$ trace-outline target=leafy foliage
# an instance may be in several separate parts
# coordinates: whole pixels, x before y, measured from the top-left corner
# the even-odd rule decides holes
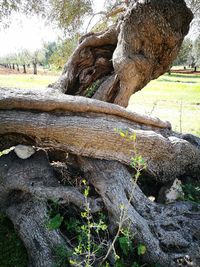
[[[144,255],[146,252],[146,248],[143,244],[139,244],[137,248],[137,252],[139,256]]]
[[[192,41],[188,38],[186,38],[183,42],[180,50],[176,59],[173,63],[173,65],[187,65],[189,58],[190,57],[193,45]]]
[[[59,40],[56,44],[54,51],[49,58],[49,64],[53,64],[56,68],[61,69],[67,61],[71,55],[77,44],[78,40],[78,35],[74,35],[73,37],[69,38],[64,41],[63,40]]]
[[[200,186],[198,185],[188,184],[184,184],[186,185],[182,185],[183,190],[185,195],[184,199],[188,201],[190,201],[195,202],[200,204]]]
[[[96,80],[88,89],[87,87],[86,93],[86,97],[89,97],[90,98],[94,95],[98,88],[100,84],[100,80]]]
[[[55,216],[48,221],[47,226],[47,227],[49,230],[53,230],[58,229],[61,225],[64,218],[59,214],[56,214]]]
[[[36,14],[40,15],[46,18],[51,22],[53,21],[61,28],[73,33],[78,30],[79,30],[86,16],[92,12],[92,0],[72,0],[74,1],[64,0],[1,0],[0,4],[1,12],[0,17],[0,21],[5,20],[5,18],[10,18],[13,12],[19,12],[23,13],[27,15]]]
[[[60,1],[56,0],[52,0],[50,1],[51,5],[49,16],[49,18],[53,19],[53,20],[58,22],[58,26],[63,29],[63,28],[74,35],[75,32],[79,31],[80,28],[83,23],[84,20],[87,15],[91,14],[92,10],[92,2],[89,0],[78,0],[70,1],[62,0]]]

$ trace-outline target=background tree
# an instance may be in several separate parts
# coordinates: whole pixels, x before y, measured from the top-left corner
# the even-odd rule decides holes
[[[193,49],[193,54],[195,59],[196,65],[196,67],[200,66],[200,35],[197,35],[199,36],[195,39]]]
[[[55,52],[57,48],[57,44],[54,40],[54,42],[51,42],[45,43],[43,48],[44,50],[44,57],[45,57],[44,61],[44,65],[49,67],[50,61],[50,59],[54,52]]]
[[[56,47],[54,51],[51,55],[49,59],[49,63],[54,65],[55,67],[59,69],[63,68],[64,64],[65,64],[66,60],[68,60],[76,46],[78,42],[78,35],[74,35],[76,36],[69,38],[65,40],[58,40]]]
[[[72,266],[83,262],[84,256],[90,266],[102,266],[102,261],[106,259],[111,265],[115,264],[113,240],[118,237],[122,230],[128,230],[134,237],[134,244],[145,247],[142,260],[155,265],[176,267],[180,264],[198,266],[200,243],[199,231],[200,225],[199,212],[200,208],[198,204],[182,201],[166,204],[151,201],[148,197],[152,195],[158,200],[158,192],[163,185],[174,183],[175,179],[198,181],[200,172],[200,139],[189,134],[183,135],[172,131],[170,123],[154,118],[133,113],[123,108],[127,106],[130,95],[140,90],[151,80],[164,73],[177,55],[184,37],[188,32],[193,15],[182,0],[161,0],[143,1],[137,0],[130,3],[127,9],[115,24],[101,32],[87,34],[81,38],[79,43],[66,64],[58,81],[45,90],[30,90],[0,89],[0,150],[15,145],[15,150],[0,158],[0,207],[12,221],[27,249],[30,266],[54,266],[56,257],[55,248],[62,247],[66,251]],[[88,209],[90,213],[96,213],[103,207],[109,220],[110,239],[106,244],[106,254],[100,259],[94,256],[88,244],[88,253],[79,255],[72,253],[78,251],[71,240],[58,230],[46,228],[46,222],[49,218],[47,206],[52,199],[69,211],[68,218],[77,209]],[[87,191],[80,189],[81,180],[80,176],[86,177],[93,188],[92,193],[88,196]],[[132,181],[132,176],[137,177],[137,169],[140,173],[142,182],[138,185]],[[37,152],[33,147],[16,146],[20,143],[26,145],[35,145]],[[84,97],[92,89],[91,99]],[[130,161],[134,169],[130,171]],[[146,169],[141,168],[145,162]],[[75,187],[70,185],[73,180]],[[63,183],[63,177],[68,184]]]
[[[193,43],[189,38],[185,38],[183,42],[180,50],[175,61],[174,60],[173,65],[178,66],[176,65],[180,66],[184,66],[188,65],[189,59],[190,58],[193,47]]]
[[[16,52],[15,55],[15,60],[18,72],[19,70],[20,72],[20,68],[19,68],[21,63],[20,54],[20,52]]]
[[[186,0],[186,2],[188,6],[192,11],[194,15],[194,18],[191,24],[192,29],[193,33],[193,34],[197,34],[199,33],[200,25],[200,1],[198,0]]]
[[[192,68],[194,68],[194,72],[196,72],[198,66],[199,66],[200,50],[199,46],[200,41],[199,40],[199,36],[193,41],[191,50],[189,54],[188,61],[189,66]]]
[[[37,75],[38,70],[37,68],[38,64],[43,65],[45,64],[45,53],[44,49],[37,49],[39,50],[35,50],[32,54],[31,52],[31,61],[33,65],[33,74]]]
[[[21,66],[22,64],[23,69],[23,73],[27,73],[27,68],[26,70],[27,65],[31,63],[31,56],[30,52],[26,49],[23,49],[22,51],[18,53],[18,59],[20,63]]]

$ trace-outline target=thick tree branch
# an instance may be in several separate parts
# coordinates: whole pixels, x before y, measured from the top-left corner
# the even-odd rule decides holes
[[[102,159],[116,160],[129,165],[131,156],[133,156],[135,148],[147,163],[147,171],[158,180],[163,181],[172,180],[184,174],[189,173],[194,176],[198,174],[200,166],[200,151],[194,146],[186,141],[174,136],[168,129],[163,129],[136,123],[124,118],[113,116],[112,107],[117,108],[116,106],[108,105],[106,114],[102,113],[98,113],[98,107],[93,114],[92,109],[88,108],[88,112],[81,112],[80,107],[71,111],[66,111],[67,108],[61,109],[66,106],[61,99],[62,95],[57,95],[57,105],[55,100],[55,96],[45,104],[44,101],[34,100],[33,94],[29,95],[27,90],[25,96],[21,95],[18,102],[14,97],[6,97],[9,91],[6,91],[6,95],[1,98],[0,108],[4,108],[0,112],[0,135],[11,133],[28,135],[35,139],[38,145],[48,145],[55,146],[77,155],[86,156]],[[113,130],[116,128],[127,130],[130,134],[135,133],[137,137],[136,143],[126,141],[122,143],[122,138]],[[38,112],[41,106],[43,111],[44,109],[52,110],[53,107],[54,112]],[[86,102],[95,104],[100,105],[101,101],[89,100]],[[70,97],[72,103],[74,98],[75,102],[73,107],[77,106],[76,98]],[[132,114],[124,110],[121,110],[125,113],[132,118]],[[109,106],[111,111],[109,115]]]
[[[24,160],[18,158],[13,151],[6,155],[2,156],[0,159],[0,210],[5,212],[12,221],[22,240],[26,247],[29,258],[29,266],[32,267],[51,267],[55,266],[58,259],[58,252],[61,248],[67,252],[71,252],[70,244],[67,239],[61,234],[59,230],[49,230],[47,224],[49,219],[47,207],[47,200],[54,200],[59,197],[77,205],[84,205],[84,198],[76,189],[70,188],[65,188],[61,187],[61,191],[58,195],[58,182],[49,163],[46,153],[43,151],[36,152],[31,158]]]
[[[82,169],[103,198],[104,203],[111,216],[111,220],[117,229],[119,223],[119,219],[122,218],[124,227],[127,227],[139,244],[146,244],[147,252],[142,258],[149,263],[157,263],[162,266],[177,267],[179,260],[185,261],[185,257],[189,257],[192,262],[193,266],[199,266],[199,257],[200,241],[199,237],[200,217],[200,206],[196,204],[184,202],[178,202],[168,205],[163,205],[152,202],[146,198],[134,181],[130,174],[124,166],[116,162],[106,162],[83,158],[79,159]],[[122,211],[125,215],[122,217]]]
[[[68,62],[65,66],[61,78],[52,86],[67,94],[74,95],[87,95],[87,90],[98,80],[102,83],[101,77],[117,75],[118,83],[113,85],[110,82],[110,94],[106,91],[107,83],[96,88],[99,93],[99,99],[109,102],[118,104],[122,106],[127,106],[131,95],[144,87],[149,81],[158,77],[168,70],[170,65],[177,55],[184,37],[187,33],[189,29],[189,24],[193,17],[191,12],[187,7],[183,0],[170,1],[170,0],[158,1],[134,1],[129,5],[125,14],[118,22],[118,23],[104,32],[87,34],[82,38],[80,43]]]
[[[115,105],[111,105],[108,103],[87,98],[78,96],[73,96],[65,95],[50,89],[44,90],[45,89],[39,90],[18,89],[0,88],[0,109],[36,110],[37,111],[53,112],[57,111],[82,113],[89,112],[101,114],[107,114],[117,116],[122,119],[127,119],[134,122],[157,127],[160,128],[171,128],[171,124],[168,122],[164,122],[157,118],[154,118],[147,115],[141,115],[135,112],[131,112],[119,106]]]

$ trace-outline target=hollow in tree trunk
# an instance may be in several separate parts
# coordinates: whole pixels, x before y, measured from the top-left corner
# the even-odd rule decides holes
[[[130,3],[122,18],[114,25],[102,32],[88,34],[82,37],[78,46],[65,66],[62,74],[58,81],[45,90],[0,89],[0,149],[16,146],[14,151],[0,158],[0,209],[6,213],[12,221],[27,249],[30,266],[54,266],[56,262],[55,248],[62,246],[70,253],[73,249],[73,245],[69,240],[67,231],[64,236],[59,230],[48,231],[44,223],[48,220],[47,203],[54,198],[69,211],[73,207],[82,210],[85,205],[85,196],[79,191],[80,176],[75,178],[77,187],[62,184],[64,176],[71,182],[73,178],[72,168],[77,169],[89,182],[94,189],[94,196],[88,199],[92,214],[103,208],[108,214],[111,243],[120,224],[121,207],[124,207],[125,217],[122,227],[127,228],[133,234],[136,244],[145,244],[146,252],[141,259],[149,264],[158,264],[163,267],[190,266],[199,266],[200,236],[200,208],[198,204],[181,201],[165,204],[150,201],[147,197],[152,195],[158,200],[158,189],[176,179],[184,181],[190,179],[198,181],[200,174],[200,139],[190,134],[184,135],[172,131],[170,123],[129,111],[119,106],[127,106],[129,98],[132,94],[141,89],[152,79],[156,78],[167,70],[179,51],[183,38],[187,34],[192,15],[182,0],[161,0],[137,1]],[[140,155],[146,163],[146,169],[141,174],[141,181],[138,185],[132,182],[133,171],[129,169],[130,159]],[[123,142],[115,128],[120,129],[127,140]],[[93,266],[99,266],[99,262],[94,261]],[[35,149],[26,146],[34,145]],[[112,260],[108,257],[108,261],[112,264]],[[85,98],[90,95],[93,99]]]

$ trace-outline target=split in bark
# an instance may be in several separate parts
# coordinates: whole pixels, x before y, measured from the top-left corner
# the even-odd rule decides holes
[[[64,70],[59,80],[52,86],[67,94],[77,95],[87,95],[87,90],[95,81],[100,79],[101,86],[97,88],[99,100],[118,104],[122,106],[127,106],[131,95],[144,87],[149,81],[158,77],[162,74],[167,71],[171,63],[175,58],[179,50],[184,37],[187,33],[189,28],[189,24],[192,19],[192,14],[183,1],[146,1],[134,1],[129,6],[122,19],[119,20],[117,24],[104,32],[88,34],[80,40],[79,45],[64,68]],[[107,75],[107,78],[101,79]]]
[[[124,15],[116,24],[103,32],[88,34],[81,39],[80,43],[67,63],[59,80],[49,88],[43,91],[35,90],[0,89],[0,150],[19,143],[61,150],[75,155],[74,161],[99,194],[109,214],[110,224],[117,230],[121,211],[120,206],[125,207],[125,216],[124,227],[128,226],[135,235],[136,242],[145,244],[147,251],[143,259],[149,263],[157,263],[161,266],[177,267],[179,260],[186,261],[191,260],[194,267],[199,265],[200,238],[199,234],[200,222],[199,206],[190,203],[180,202],[166,205],[150,202],[138,186],[131,183],[131,175],[127,165],[136,150],[146,160],[147,168],[142,178],[146,184],[149,180],[156,183],[164,184],[177,178],[182,179],[186,176],[198,180],[200,173],[200,139],[191,135],[181,135],[172,131],[170,123],[146,116],[130,112],[119,106],[101,102],[100,100],[126,106],[131,94],[141,89],[151,80],[165,72],[175,57],[186,34],[192,17],[183,0],[160,0],[142,1],[138,0],[131,3]],[[31,266],[53,266],[55,262],[55,247],[62,245],[69,252],[72,248],[70,242],[58,231],[50,231],[43,226],[48,218],[47,200],[55,198],[69,209],[69,202],[80,208],[84,207],[84,197],[78,189],[59,184],[58,180],[45,152],[40,150],[26,160],[18,159],[14,152],[0,158],[0,209],[5,211],[13,222],[27,249]],[[123,142],[114,129],[121,129],[131,134],[136,133],[136,142]],[[96,198],[89,199],[92,212],[99,211],[99,197],[96,193]],[[99,100],[80,97],[87,95],[89,89],[91,96]]]
[[[33,144],[42,146],[55,147],[77,155],[103,159],[117,160],[129,165],[134,146],[147,162],[147,176],[162,183],[188,174],[197,178],[200,172],[200,152],[198,148],[199,138],[190,136],[190,141],[182,140],[180,135],[173,133],[169,128],[167,123],[152,118],[140,117],[141,121],[134,121],[134,114],[114,105],[109,105],[110,110],[106,109],[108,104],[104,103],[104,111],[98,108],[99,101],[84,99],[88,105],[88,113],[85,109],[86,105],[76,97],[71,108],[72,97],[56,93],[49,94],[47,102],[40,91],[22,91],[16,98],[15,90],[18,94],[18,89],[8,89],[1,94],[0,107],[2,108],[0,129],[1,139],[1,150],[6,143],[7,133],[12,133],[11,145],[16,145],[20,139],[18,134],[22,134],[22,140],[27,136],[25,144]],[[131,225],[131,231],[136,232],[136,239],[138,243],[144,243],[147,248],[147,255],[143,259],[151,263],[159,262],[163,266],[176,266],[178,259],[182,259],[185,255],[189,255],[193,262],[198,261],[198,256],[191,252],[195,246],[199,247],[199,240],[197,230],[199,226],[199,212],[192,213],[193,204],[181,203],[171,204],[167,206],[153,203],[148,200],[138,187],[135,187],[132,202],[127,203],[134,186],[130,183],[131,175],[121,163],[86,159],[79,157],[78,162],[85,176],[89,178],[103,200],[105,206],[111,216],[111,220],[116,222],[115,227],[116,229],[120,210],[120,203],[127,207],[127,214],[128,218],[123,226]],[[20,192],[24,198],[24,194],[33,198],[47,200],[52,198],[63,204],[70,202],[80,207],[84,205],[84,197],[76,189],[60,186],[48,167],[45,171],[42,166],[41,151],[24,161],[15,158],[16,163],[10,159],[10,164],[6,157],[1,158],[1,173],[3,189],[1,193],[1,203],[8,203],[7,198],[15,192]],[[113,131],[116,127],[136,133],[137,138],[135,143],[123,143],[118,134]],[[95,211],[99,210],[98,200],[93,200],[91,205]],[[29,179],[25,180],[21,174],[26,167]],[[192,224],[191,234],[186,233]],[[33,165],[35,156],[38,166]],[[154,126],[150,125],[148,120],[154,122]],[[7,211],[8,216],[13,220],[12,216]],[[188,139],[189,137],[184,135],[183,139]],[[8,157],[14,157],[13,152]],[[40,176],[35,170],[40,170]],[[20,214],[19,209],[13,208]],[[10,174],[9,180],[6,171]],[[30,203],[25,201],[24,206]],[[23,166],[21,172],[19,166]],[[191,219],[188,223],[188,215]],[[31,136],[31,141],[27,138]],[[5,170],[5,162],[7,166]]]

